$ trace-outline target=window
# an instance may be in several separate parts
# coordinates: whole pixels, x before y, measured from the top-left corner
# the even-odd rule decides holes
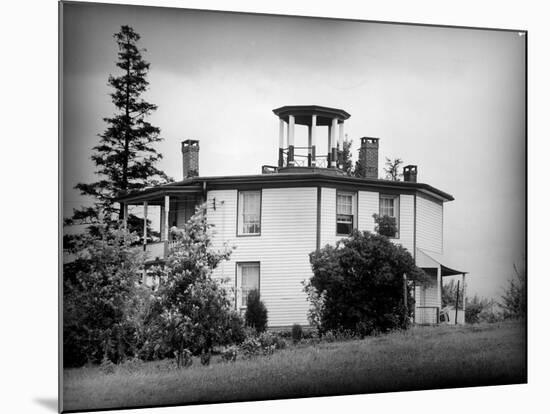
[[[247,263],[237,263],[237,285],[236,300],[237,306],[241,308],[246,307],[248,294],[252,290],[256,289],[259,290],[260,284],[260,262],[249,262]]]
[[[336,231],[338,235],[350,235],[354,227],[354,212],[355,208],[354,204],[354,194],[352,193],[337,192],[336,220]]]
[[[244,191],[239,192],[238,209],[238,235],[259,235],[261,228],[261,191]]]
[[[381,217],[386,216],[392,217],[395,219],[396,231],[394,238],[399,238],[399,195],[385,195],[381,194],[379,202],[379,214]]]

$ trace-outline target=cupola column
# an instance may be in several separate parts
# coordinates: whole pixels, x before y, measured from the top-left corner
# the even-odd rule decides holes
[[[338,120],[337,118],[333,118],[332,121],[332,125],[330,129],[331,155],[331,160],[330,167],[332,168],[336,168],[337,166],[337,159],[336,138],[336,132]]]
[[[283,119],[280,119],[279,132],[279,155],[278,166],[283,168],[284,164],[284,135],[285,123]]]
[[[288,166],[293,166],[295,165],[294,158],[294,135],[295,123],[295,119],[294,115],[289,115],[288,132],[288,160],[287,162]]]
[[[338,148],[339,154],[343,154],[344,131],[344,122],[342,121],[339,125],[339,135]],[[340,164],[338,167],[342,166],[343,155],[339,155],[338,158],[338,164]]]
[[[310,155],[311,153],[310,159],[311,161],[310,166],[316,167],[316,133],[317,119],[317,115],[313,114],[311,124],[309,137],[310,139],[309,145],[310,149]]]

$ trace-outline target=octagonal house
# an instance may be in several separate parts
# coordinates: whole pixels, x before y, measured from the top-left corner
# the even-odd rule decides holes
[[[310,253],[349,235],[353,229],[374,231],[373,213],[395,217],[398,230],[391,240],[407,249],[421,268],[432,278],[433,283],[414,287],[415,304],[414,321],[420,324],[439,323],[441,319],[451,323],[464,323],[464,312],[456,311],[451,317],[441,314],[441,294],[443,277],[462,274],[462,287],[466,273],[446,266],[443,253],[443,203],[454,200],[451,195],[418,180],[418,166],[408,165],[403,169],[404,181],[392,181],[378,178],[378,160],[379,138],[362,136],[359,154],[363,166],[360,177],[350,176],[342,169],[342,154],[345,122],[351,115],[342,109],[312,105],[302,106],[285,106],[273,110],[279,121],[279,144],[277,165],[262,165],[261,174],[228,176],[200,176],[199,171],[199,140],[182,141],[183,180],[128,194],[118,199],[124,206],[141,205],[146,218],[149,206],[160,206],[160,240],[151,242],[144,227],[143,246],[150,263],[161,263],[171,249],[170,226],[181,227],[193,214],[197,205],[207,201],[207,221],[213,225],[213,248],[222,248],[225,243],[236,247],[229,260],[221,263],[213,272],[213,277],[229,279],[235,290],[233,300],[236,310],[245,311],[247,292],[257,288],[268,310],[268,324],[270,328],[288,327],[295,323],[308,325],[307,314],[309,307],[302,283],[313,275],[309,259]],[[295,139],[296,126],[307,127],[307,143],[298,146]],[[320,154],[318,149],[322,139],[326,139],[326,153]],[[154,285],[155,281],[147,277],[144,270],[146,283]]]

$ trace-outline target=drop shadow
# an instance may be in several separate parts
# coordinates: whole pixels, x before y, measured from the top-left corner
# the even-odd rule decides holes
[[[57,413],[58,411],[58,399],[56,398],[34,398],[34,402],[52,411]]]

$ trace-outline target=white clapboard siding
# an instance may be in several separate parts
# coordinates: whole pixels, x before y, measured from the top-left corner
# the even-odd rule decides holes
[[[431,324],[437,322],[438,312],[440,305],[438,298],[437,278],[434,276],[431,284],[429,284],[422,286],[417,285],[415,289],[415,322],[421,324]]]
[[[373,214],[379,214],[379,192],[358,191],[358,229],[361,231],[365,231],[374,232],[375,224]]]
[[[229,277],[234,285],[236,274],[236,262],[260,262],[260,288],[261,296],[268,310],[268,326],[286,326],[294,323],[307,324],[307,311],[309,307],[301,282],[312,277],[309,255],[316,248],[317,202],[317,187],[297,188],[262,189],[261,223],[261,236],[236,237],[237,203],[237,190],[219,191],[208,191],[208,221],[215,226],[214,247],[221,248],[223,241],[236,246],[229,261],[222,263],[214,272],[214,277]],[[212,208],[214,197],[216,201],[216,211]]]
[[[399,229],[399,239],[392,239],[393,243],[400,244],[404,247],[413,255],[414,249],[414,195],[401,195],[399,203],[400,208]]]
[[[335,245],[337,240],[341,239],[341,236],[336,236],[336,189],[332,188],[326,188],[322,187],[321,192],[320,236],[320,246],[321,248],[328,244]]]
[[[443,203],[441,202],[418,195],[417,198],[417,247],[437,253],[443,253]]]

